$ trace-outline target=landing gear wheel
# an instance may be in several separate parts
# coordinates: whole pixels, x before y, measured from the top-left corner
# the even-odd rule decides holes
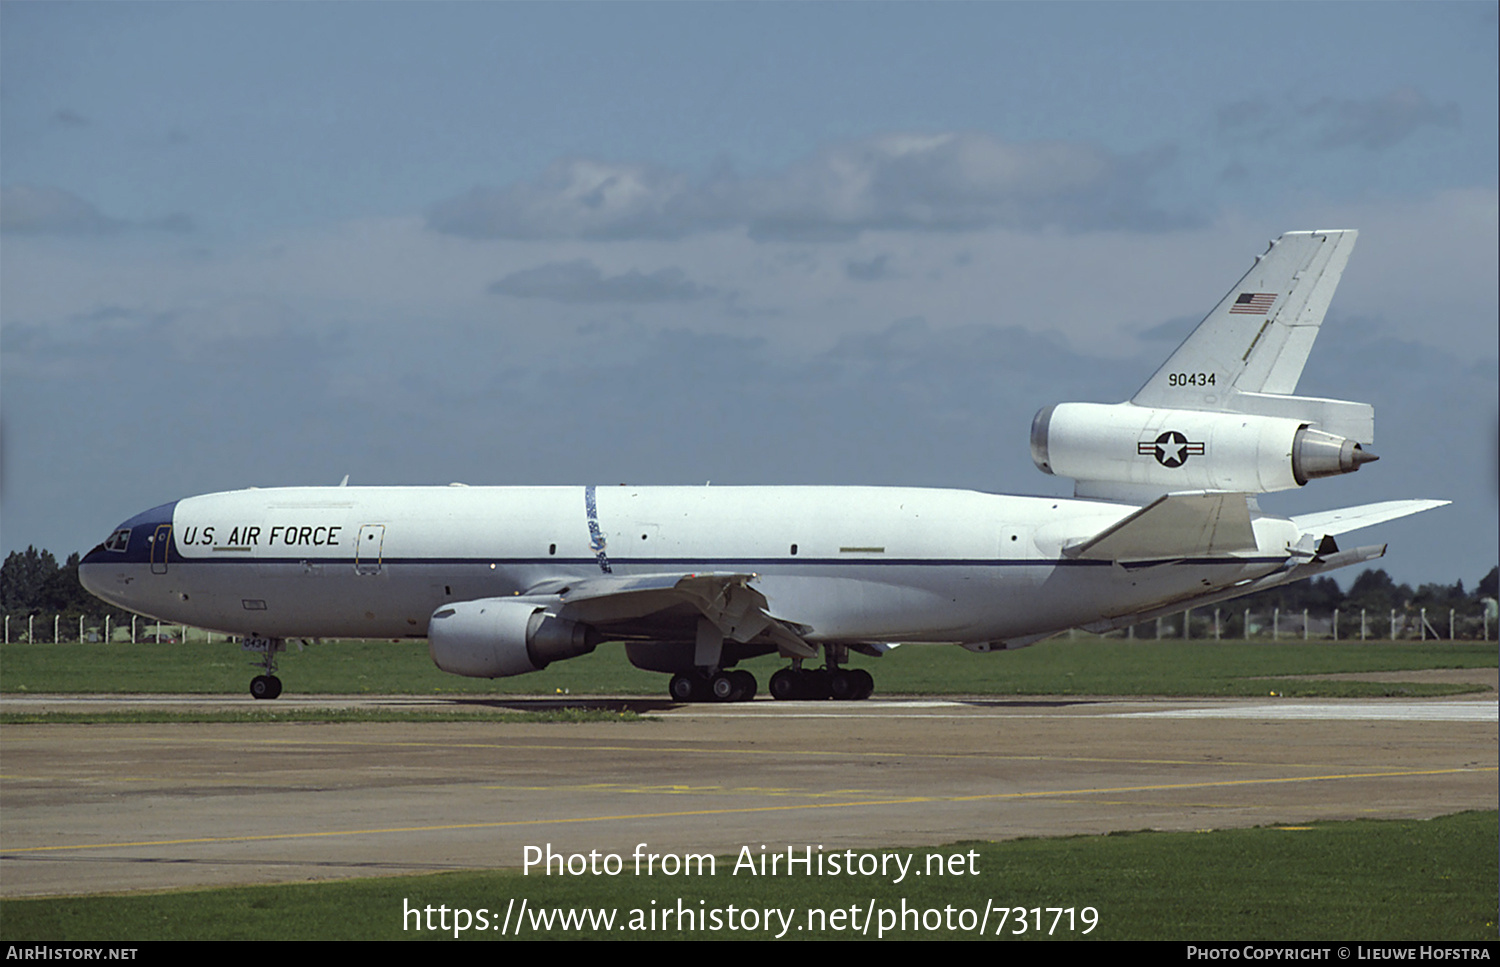
[[[277,698],[282,693],[282,684],[278,677],[270,675],[260,675],[254,677],[250,685],[250,692],[253,698],[260,700],[269,700]]]
[[[772,675],[769,684],[769,691],[774,699],[784,701],[799,698],[799,674],[791,668],[783,668]]]
[[[800,693],[798,697],[811,700],[826,700],[832,696],[831,685],[831,673],[826,669],[803,669],[800,674]]]
[[[669,694],[677,702],[692,702],[698,699],[700,692],[699,682],[695,676],[681,673],[673,675],[669,685]]]
[[[731,702],[739,700],[741,689],[735,679],[734,673],[720,672],[709,678],[709,692],[713,700],[717,702]]]
[[[830,698],[832,675],[825,669],[801,669],[787,668],[779,671],[772,676],[769,687],[773,698],[780,700],[821,700]]]
[[[827,677],[831,697],[836,700],[862,700],[867,698],[873,693],[874,681],[870,673],[862,669],[846,669],[833,670]]]
[[[743,701],[751,701],[757,693],[758,684],[753,674],[748,671],[742,669],[729,673],[739,686],[740,696],[738,700]]]

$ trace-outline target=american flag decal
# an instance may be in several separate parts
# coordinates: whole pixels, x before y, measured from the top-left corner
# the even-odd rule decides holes
[[[1228,311],[1233,314],[1246,314],[1265,315],[1269,310],[1277,297],[1277,293],[1241,293]]]

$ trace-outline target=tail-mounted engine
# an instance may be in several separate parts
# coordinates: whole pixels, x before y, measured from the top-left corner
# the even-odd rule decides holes
[[[435,664],[444,671],[470,677],[498,678],[543,670],[550,662],[592,653],[601,636],[591,626],[557,617],[535,603],[516,599],[495,598],[469,601],[443,607],[434,613],[429,623],[429,652]]]
[[[1250,493],[1264,493],[1295,488],[1314,478],[1354,472],[1364,463],[1379,459],[1353,440],[1314,428],[1308,421],[1287,417],[1244,413],[1150,408],[1129,403],[1115,404],[1064,403],[1042,409],[1032,422],[1031,447],[1034,462],[1043,472],[1077,479],[1079,496],[1112,496],[1192,490],[1217,490]]]

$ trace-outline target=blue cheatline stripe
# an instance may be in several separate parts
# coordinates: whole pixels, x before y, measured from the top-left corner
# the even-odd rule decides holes
[[[1075,559],[961,559],[933,558],[913,559],[783,558],[633,558],[604,563],[610,574],[614,566],[651,566],[696,571],[712,568],[774,567],[779,569],[835,566],[848,568],[906,566],[933,567],[1111,567],[1111,561]],[[384,558],[382,565],[428,565],[519,566],[530,565],[573,566],[599,563],[598,558],[565,558],[550,556],[523,558],[475,557],[432,557]],[[354,565],[354,559],[346,557],[226,558],[185,558],[174,553],[172,564],[247,565],[299,564],[322,565]],[[1123,566],[1130,569],[1166,565],[1217,566],[1253,564],[1284,563],[1288,558],[1277,556],[1250,558],[1167,558],[1151,561],[1133,561]]]

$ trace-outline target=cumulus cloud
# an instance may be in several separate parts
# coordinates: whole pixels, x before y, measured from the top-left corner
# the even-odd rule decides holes
[[[1091,145],[1069,142],[1009,143],[977,133],[885,134],[829,147],[778,171],[746,177],[725,169],[700,179],[660,166],[621,164],[594,159],[559,159],[538,178],[498,188],[479,187],[436,205],[428,212],[427,227],[438,232],[476,238],[549,239],[679,238],[692,233],[727,228],[745,229],[756,239],[836,240],[874,229],[950,231],[1000,226],[1026,229],[1165,228],[1183,221],[1151,205],[1149,180],[1174,159],[1170,150],[1123,157]]]
[[[1455,103],[1435,104],[1424,94],[1412,88],[1402,88],[1368,98],[1322,98],[1309,104],[1280,106],[1267,99],[1244,100],[1223,106],[1215,113],[1220,134],[1232,141],[1260,143],[1282,138],[1310,141],[1319,148],[1334,149],[1353,146],[1373,150],[1388,148],[1417,134],[1425,128],[1456,128],[1459,124],[1459,109]]]
[[[1423,94],[1409,87],[1368,99],[1343,99],[1323,98],[1306,109],[1304,113],[1320,127],[1318,145],[1331,148],[1355,146],[1373,150],[1389,147],[1412,136],[1425,127],[1456,128],[1459,122],[1459,111],[1456,103],[1434,104]]]
[[[93,205],[64,190],[48,186],[17,185],[0,188],[0,232],[10,234],[98,234],[113,231],[123,227],[124,223],[105,216]]]
[[[646,274],[634,269],[619,275],[605,276],[600,268],[590,260],[580,259],[567,262],[554,262],[512,273],[487,287],[492,293],[522,298],[535,298],[573,304],[594,303],[627,303],[636,304],[700,299],[712,294],[713,290],[690,281],[680,268],[670,267]]]
[[[845,265],[845,276],[854,281],[876,281],[890,276],[890,272],[888,267],[889,257],[883,254],[877,257],[863,261],[850,260]]]
[[[189,217],[181,213],[139,222],[117,219],[105,215],[92,204],[65,190],[50,186],[16,185],[0,188],[0,233],[23,235],[101,235],[132,228],[141,228],[180,232],[192,231],[193,223]]]
[[[468,237],[534,239],[580,237],[589,238],[676,237],[687,232],[691,214],[683,209],[692,202],[693,188],[684,176],[659,167],[614,164],[586,159],[563,159],[553,162],[538,179],[500,189],[478,188],[434,206],[428,216],[428,226],[440,232]]]

